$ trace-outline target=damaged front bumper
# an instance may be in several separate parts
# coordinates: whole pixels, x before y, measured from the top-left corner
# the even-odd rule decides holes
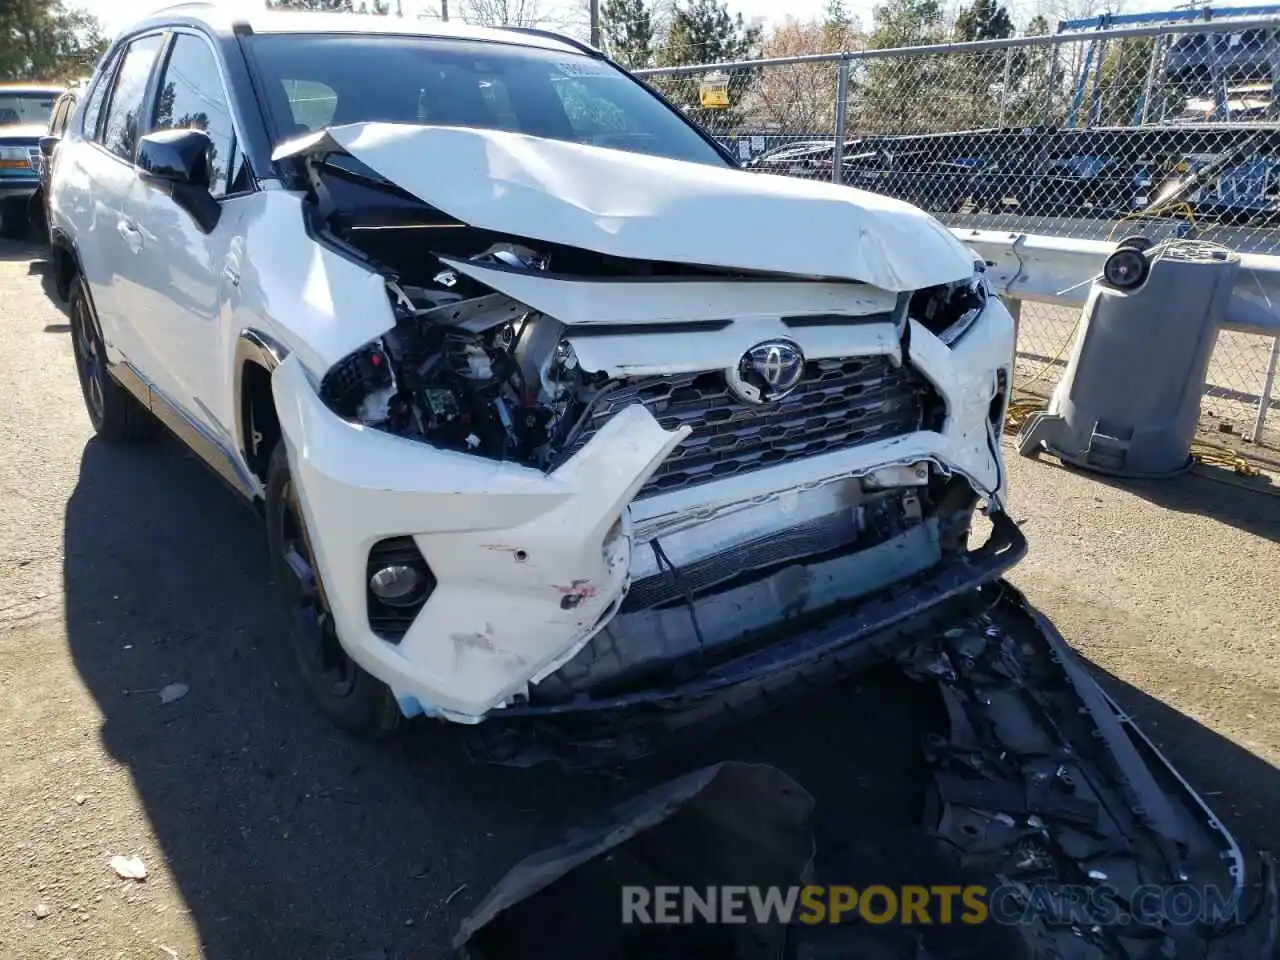
[[[572,712],[694,697],[792,671],[803,674],[820,662],[868,653],[876,644],[854,644],[996,578],[1022,556],[1026,543],[1008,516],[997,511],[991,540],[979,550],[951,555],[923,570],[907,551],[913,544],[937,550],[937,525],[926,523],[876,552],[784,567],[769,577],[697,601],[709,629],[728,642],[753,634],[750,654],[734,643],[715,644],[720,653],[702,662],[689,648],[688,612],[683,607],[617,614],[639,559],[632,559],[632,527],[625,507],[636,489],[683,434],[663,431],[646,411],[634,406],[615,417],[579,455],[549,476],[518,466],[430,450],[406,440],[357,428],[331,415],[320,403],[299,367],[287,361],[275,375],[282,421],[315,553],[344,646],[356,662],[389,684],[406,714],[426,712],[470,722],[505,704],[504,715]],[[366,614],[366,559],[375,543],[410,532],[438,581],[429,601],[398,643],[373,633]],[[627,694],[605,692],[633,678],[609,675],[605,684],[586,683],[569,697],[528,705],[529,684],[544,680],[553,692],[584,647],[604,628],[616,645],[658,636],[687,645],[659,664],[668,678]],[[852,565],[872,563],[907,579],[854,605],[833,603]],[[857,452],[869,465],[887,453],[871,447]],[[734,617],[716,617],[715,607],[737,611]],[[759,635],[765,624],[775,635]]]
[[[731,648],[717,657],[699,656],[659,660],[659,668],[625,690],[609,690],[609,684],[595,694],[581,693],[566,701],[512,707],[476,730],[469,744],[476,756],[505,765],[526,766],[552,761],[568,766],[631,761],[667,747],[687,736],[703,737],[717,727],[743,721],[903,651],[907,647],[991,606],[990,586],[1025,555],[1027,544],[1019,528],[1006,514],[994,514],[990,539],[978,549],[948,558],[926,572],[854,603],[824,609],[815,616],[798,616],[776,626],[773,636],[756,637],[751,649]],[[653,637],[651,616],[622,614],[620,636]],[[751,591],[770,596],[774,585],[751,585]],[[794,577],[795,567],[783,570],[784,577]],[[732,605],[738,598],[720,599]]]
[[[336,416],[299,358],[288,357],[272,375],[276,406],[316,565],[343,647],[356,663],[389,686],[403,711],[474,724],[495,713],[567,712],[632,696],[650,700],[686,697],[685,679],[722,686],[774,668],[796,637],[807,636],[815,648],[842,647],[883,623],[915,615],[951,586],[914,593],[913,583],[952,584],[959,594],[997,576],[1021,555],[1021,539],[1000,511],[1005,483],[995,422],[1002,415],[1012,321],[994,299],[961,341],[949,345],[909,320],[910,357],[892,354],[875,362],[911,368],[945,403],[945,418],[912,432],[785,460],[771,466],[634,498],[700,423],[663,428],[643,402],[622,407],[594,427],[585,443],[551,472],[407,439]],[[860,509],[863,485],[882,499],[890,488],[919,524],[878,536],[876,552],[816,548],[808,555],[794,542],[783,569],[766,570],[771,536],[823,511],[828,518]],[[956,557],[941,516],[921,516],[916,490],[939,488],[950,480],[972,499],[986,496],[1002,543],[990,551]],[[375,557],[409,553],[429,572],[430,590],[423,606],[390,632],[375,614],[369,586]],[[684,572],[694,571],[715,536],[720,558],[755,550],[765,559],[700,585],[677,578],[663,587],[663,542]],[[635,586],[668,590],[647,605],[626,603]],[[720,666],[754,651],[765,658],[743,674]],[[875,610],[861,626],[847,621],[855,599],[858,613]],[[624,669],[610,669],[605,661],[626,649]],[[878,599],[873,592],[897,583],[900,594]],[[665,641],[660,651],[643,649],[649,635]]]

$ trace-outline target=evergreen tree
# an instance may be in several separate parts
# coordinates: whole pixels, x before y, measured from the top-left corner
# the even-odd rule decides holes
[[[957,18],[955,31],[956,39],[963,42],[1014,37],[1015,30],[1012,20],[1006,8],[996,0],[973,0],[972,4],[961,11]]]
[[[652,12],[643,0],[605,0],[601,8],[601,31],[606,51],[615,60],[626,67],[637,69],[651,66],[654,54],[653,45],[653,19]]]
[[[858,104],[857,129],[885,134],[928,132],[945,127],[946,98],[951,79],[945,58],[933,56],[876,58],[867,62],[865,85]],[[872,49],[887,49],[936,43],[943,37],[941,0],[888,0],[875,8],[872,32],[868,44]]]
[[[69,8],[60,0],[3,0],[0,4],[0,80],[72,80],[88,74],[106,46],[98,19],[82,10]]]
[[[760,28],[746,24],[741,14],[730,15],[724,0],[687,0],[676,7],[664,41],[657,52],[658,66],[680,66],[745,60],[756,54],[760,40]],[[700,102],[701,81],[710,79],[704,76],[670,78],[660,84],[661,89],[696,122],[710,129],[725,130],[738,124],[742,117],[740,106],[755,79],[753,70],[737,68],[727,77],[730,107],[703,107]]]

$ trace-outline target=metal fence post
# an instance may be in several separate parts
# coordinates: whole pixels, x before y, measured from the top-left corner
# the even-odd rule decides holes
[[[1156,36],[1153,41],[1146,74],[1141,102],[1139,108],[1138,115],[1135,119],[1137,125],[1142,125],[1147,122],[1153,90],[1157,65],[1161,57],[1161,51],[1163,37]]]
[[[833,155],[832,182],[838,184],[843,183],[843,161],[846,126],[848,91],[850,68],[850,60],[843,56],[838,63],[838,72],[835,121],[835,139]]]
[[[1276,377],[1278,361],[1280,363],[1280,337],[1276,337],[1273,341],[1263,387],[1260,398],[1256,418],[1250,438],[1253,443],[1261,443],[1266,420],[1268,415]]]
[[[1103,72],[1108,42],[1104,39],[1098,42],[1096,69],[1093,79],[1092,92],[1092,101],[1090,105],[1089,119],[1085,126],[1096,126],[1101,123],[1102,111],[1102,102],[1106,92],[1102,86]]]
[[[1006,53],[1002,83],[997,127],[1004,127],[1006,108],[1008,98],[1014,48],[1008,47]]]
[[[1014,323],[1014,353],[1016,358],[1018,344],[1018,335],[1021,321],[1022,305],[1022,300],[1005,296],[1001,298],[1012,318]]]
[[[1059,68],[1058,60],[1061,53],[1060,42],[1055,36],[1048,45],[1050,50],[1050,55],[1048,67],[1048,80],[1045,92],[1044,114],[1042,118],[1042,124],[1046,126],[1051,125],[1054,108],[1054,92],[1059,81]]]

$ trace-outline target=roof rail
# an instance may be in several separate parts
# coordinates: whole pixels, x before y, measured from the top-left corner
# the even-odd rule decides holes
[[[606,54],[589,44],[569,36],[558,33],[554,31],[532,27],[503,25],[497,28],[503,30],[557,41],[569,45],[590,56],[600,59],[604,59]]]

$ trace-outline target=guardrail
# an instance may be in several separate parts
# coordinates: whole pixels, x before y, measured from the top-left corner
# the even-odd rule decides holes
[[[1005,299],[1019,303],[1023,301],[1078,308],[1087,300],[1092,281],[1101,274],[1105,259],[1117,248],[1112,242],[953,227],[953,234],[987,263],[987,276],[994,289]],[[1241,269],[1227,312],[1223,329],[1273,338],[1250,440],[1260,443],[1271,404],[1280,357],[1280,256],[1240,253]]]

